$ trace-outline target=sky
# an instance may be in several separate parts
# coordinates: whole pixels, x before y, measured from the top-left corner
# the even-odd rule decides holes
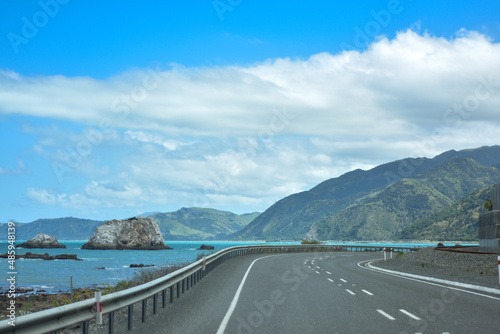
[[[321,182],[359,168],[367,170],[383,163],[410,157],[431,157],[451,149],[459,150],[500,144],[498,114],[500,110],[500,3],[496,1],[312,1],[211,0],[171,1],[82,1],[60,0],[20,1],[5,0],[0,15],[0,221],[30,222],[39,218],[75,217],[104,220],[125,218],[152,211],[174,211],[184,207],[210,207],[239,214],[264,210],[282,198],[311,188]]]

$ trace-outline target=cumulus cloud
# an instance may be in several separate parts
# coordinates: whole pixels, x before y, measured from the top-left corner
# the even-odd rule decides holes
[[[104,80],[81,77],[71,78],[60,76],[27,78],[15,73],[3,71],[0,78],[2,112],[66,119],[96,126],[106,118],[114,127],[141,130],[156,130],[168,133],[199,134],[256,134],[272,116],[272,108],[285,108],[298,117],[285,129],[287,133],[326,135],[337,133],[342,136],[355,129],[363,130],[367,137],[381,132],[398,133],[404,127],[425,127],[434,126],[443,121],[441,116],[450,105],[461,102],[467,95],[472,94],[482,81],[491,81],[491,73],[500,73],[499,59],[500,47],[479,33],[462,31],[452,40],[407,31],[399,33],[394,40],[382,38],[373,43],[366,52],[348,51],[335,55],[324,53],[314,55],[307,59],[276,59],[245,67],[198,68],[189,69],[178,66],[169,70],[152,69],[138,70]],[[500,98],[492,93],[486,102],[477,109],[470,119],[487,121],[493,115],[492,107],[498,107]],[[496,80],[495,89],[500,89]]]
[[[90,141],[92,151],[81,158],[81,163],[70,168],[85,175],[78,196],[67,189],[49,191],[42,188],[29,188],[26,193],[29,198],[48,205],[75,206],[108,206],[176,203],[180,206],[203,204],[209,206],[240,207],[246,204],[263,210],[274,201],[291,193],[307,189],[324,180],[356,168],[368,169],[380,163],[410,156],[432,156],[445,150],[498,144],[500,93],[500,46],[481,34],[461,29],[451,40],[409,30],[400,33],[393,39],[379,38],[364,51],[345,51],[339,54],[319,53],[307,59],[273,59],[252,65],[205,68],[186,68],[176,65],[169,69],[149,68],[127,72],[104,80],[82,77],[26,77],[10,71],[0,71],[0,113],[26,115],[73,122],[102,133],[102,140]],[[70,146],[76,152],[79,143],[88,139],[85,134],[54,126],[43,129],[26,126],[24,131],[38,136],[34,151],[50,160],[64,163]]]

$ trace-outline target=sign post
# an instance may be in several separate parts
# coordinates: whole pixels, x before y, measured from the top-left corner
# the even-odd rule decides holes
[[[498,256],[498,262],[499,276],[499,284],[500,282],[500,256]]]
[[[101,291],[99,290],[95,292],[95,301],[96,319],[96,323],[97,325],[101,325],[102,323],[102,308],[101,295]]]

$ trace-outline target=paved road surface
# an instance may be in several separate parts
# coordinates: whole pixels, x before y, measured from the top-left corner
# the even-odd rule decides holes
[[[151,334],[158,333],[217,333],[221,334],[242,333],[342,333],[500,333],[500,296],[467,291],[393,276],[366,269],[361,262],[381,258],[379,253],[334,252],[330,253],[311,253],[262,256],[245,256],[231,260],[221,265],[196,286],[181,297],[176,303],[154,316],[146,323],[138,326],[136,332]]]

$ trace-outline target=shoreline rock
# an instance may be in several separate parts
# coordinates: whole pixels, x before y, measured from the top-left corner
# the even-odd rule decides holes
[[[41,254],[39,254],[28,252],[25,254],[16,254],[15,257],[17,259],[33,259],[54,260],[70,260],[83,261],[83,259],[79,259],[76,254],[60,254],[52,256],[47,253]],[[0,258],[8,258],[9,254],[5,253],[6,254],[0,254]]]
[[[200,248],[198,249],[201,250],[214,250],[214,246],[213,246],[202,244]]]
[[[154,264],[149,265],[139,264],[130,264],[129,268],[137,268],[152,267],[157,267],[157,265],[152,265]]]
[[[66,248],[66,245],[59,243],[57,239],[54,236],[42,233],[38,233],[36,236],[19,245],[15,246],[18,248]]]
[[[173,249],[167,246],[157,223],[153,219],[140,217],[140,218],[133,217],[133,218],[122,220],[111,220],[106,222],[97,228],[88,242],[83,245],[80,249],[109,250],[150,250]]]

